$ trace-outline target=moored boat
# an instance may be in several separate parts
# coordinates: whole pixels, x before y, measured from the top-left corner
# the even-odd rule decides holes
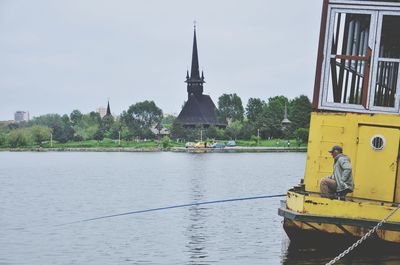
[[[323,7],[313,102],[314,109],[311,117],[306,166],[303,182],[287,192],[286,202],[279,210],[279,215],[284,216],[283,227],[293,243],[327,245],[344,241],[353,242],[364,235],[381,221],[391,214],[390,218],[371,235],[372,243],[400,247],[400,210],[395,212],[400,206],[400,165],[399,161],[400,129],[400,117],[399,113],[400,87],[399,69],[400,61],[400,1],[324,0]],[[331,174],[333,161],[328,151],[334,145],[342,146],[344,153],[350,157],[352,164],[355,189],[346,195],[339,194],[331,199],[320,195],[320,182],[322,178]]]

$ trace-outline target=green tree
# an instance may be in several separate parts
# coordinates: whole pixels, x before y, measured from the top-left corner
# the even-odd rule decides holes
[[[145,100],[147,101],[139,102],[130,106],[127,111],[124,111],[121,115],[121,122],[125,125],[132,131],[135,136],[144,137],[149,138],[147,137],[155,136],[150,132],[150,127],[162,121],[163,114],[161,109],[157,107],[154,101],[149,101]]]
[[[310,118],[312,110],[312,104],[306,95],[302,95],[298,97],[297,97],[290,102],[290,106],[289,119],[292,123],[292,126],[294,130],[298,129],[299,128],[308,128],[310,123]]]
[[[133,140],[134,136],[133,132],[130,130],[129,129],[126,125],[121,125],[121,139],[123,139],[127,141]]]
[[[161,141],[162,142],[162,146],[165,150],[165,148],[169,148],[171,144],[170,143],[170,138],[168,136],[164,136]]]
[[[100,126],[101,124],[101,117],[99,113],[97,112],[96,112],[93,111],[89,113],[89,116],[91,120],[92,120]]]
[[[78,110],[73,110],[70,115],[70,119],[72,126],[76,126],[81,120],[83,116],[83,114]]]
[[[236,93],[232,94],[224,94],[218,98],[218,112],[220,119],[224,120],[233,121],[241,121],[243,120],[244,110],[241,99]]]
[[[231,139],[235,139],[236,140],[240,135],[243,127],[243,123],[242,122],[237,120],[238,121],[231,122],[225,130],[225,134],[227,138]]]
[[[104,132],[100,129],[98,129],[95,133],[93,137],[94,139],[94,140],[98,141],[98,142],[103,140],[104,138]]]
[[[250,98],[248,101],[246,108],[246,116],[248,120],[254,128],[261,129],[263,126],[263,109],[265,108],[266,104],[264,101],[258,98]]]
[[[209,138],[213,139],[218,138],[218,128],[214,126],[209,126],[206,130],[206,134],[207,138]]]
[[[50,139],[50,136],[52,132],[50,128],[42,126],[35,125],[30,128],[30,132],[32,137],[32,139],[36,144],[41,145],[42,143],[43,142]]]
[[[257,133],[257,129],[259,128],[255,128],[255,126],[248,120],[246,120],[242,122],[242,124],[238,138],[241,139],[250,139],[252,135]],[[262,131],[260,129],[260,137]]]
[[[47,115],[43,115],[36,117],[35,117],[29,122],[33,125],[44,126],[51,128],[56,125],[61,126],[62,126],[63,122],[63,121],[62,117],[58,114],[45,114]]]
[[[186,139],[186,130],[183,125],[182,123],[177,120],[176,119],[173,123],[171,130],[171,137],[174,139]]]
[[[114,123],[114,117],[110,115],[105,115],[102,119],[101,124],[101,128],[106,134],[111,129]]]
[[[110,128],[110,129],[105,132],[105,137],[112,139],[119,139],[120,134],[122,131],[122,123],[119,121],[117,120],[113,122]],[[122,134],[121,137],[122,139]]]
[[[299,128],[295,130],[294,134],[297,140],[302,143],[307,143],[308,141],[309,133],[309,129],[307,128]]]
[[[6,144],[6,134],[2,132],[0,132],[0,146],[4,147]]]
[[[162,119],[161,124],[164,128],[171,129],[175,120],[176,120],[176,116],[168,114],[166,115],[164,115]]]
[[[288,104],[288,99],[284,96],[276,96],[268,99],[268,102],[264,108],[263,115],[263,131],[266,135],[271,137],[278,138],[283,136],[282,125],[281,123],[284,117],[284,112],[285,104]]]
[[[75,126],[74,125],[75,135],[79,135],[81,137],[85,140],[94,139],[94,134],[95,134],[97,130],[101,128],[101,119],[99,114],[95,112],[92,112],[88,114],[84,114],[77,124]]]
[[[17,147],[21,147],[26,146],[29,144],[30,140],[30,136],[27,130],[25,129],[15,129],[10,132],[7,139],[10,146],[14,148]]]
[[[36,125],[48,127],[53,131],[53,139],[63,143],[73,139],[75,131],[74,130],[71,125],[69,118],[69,116],[65,114],[66,115],[61,116],[58,114],[47,114],[37,117],[33,118],[31,122],[32,125]]]

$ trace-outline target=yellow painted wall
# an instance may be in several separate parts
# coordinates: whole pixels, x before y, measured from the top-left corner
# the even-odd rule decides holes
[[[305,174],[304,179],[306,191],[319,192],[319,187],[320,179],[324,177],[332,174],[333,164],[333,160],[331,156],[328,152],[333,145],[342,145],[345,154],[349,156],[352,162],[355,187],[355,191],[352,195],[355,197],[388,201],[393,201],[394,197],[400,201],[400,182],[397,162],[400,132],[400,115],[380,114],[329,113],[312,113]],[[369,139],[369,135],[374,135],[381,134],[388,139],[385,148],[381,151],[369,150],[365,141]],[[382,167],[384,174],[376,173],[382,171],[375,169],[379,166]],[[360,140],[364,141],[363,148],[366,150],[361,151]],[[375,183],[369,186],[366,183]],[[378,186],[383,188],[373,189]],[[388,189],[392,191],[390,195]],[[358,160],[357,154],[360,156]],[[356,183],[360,183],[359,187]]]
[[[395,201],[396,203],[400,203],[400,155],[398,158],[398,162],[397,177],[395,193]]]
[[[362,203],[350,201],[334,200],[317,196],[308,196],[289,191],[287,194],[287,198],[286,205],[289,210],[299,213],[332,217],[341,217],[355,219],[382,220],[396,208],[389,205],[391,204],[382,205],[376,202],[364,202]],[[400,211],[397,211],[388,221],[400,223]]]

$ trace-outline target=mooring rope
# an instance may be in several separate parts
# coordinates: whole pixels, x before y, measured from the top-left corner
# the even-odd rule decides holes
[[[283,197],[287,195],[285,194],[278,194],[276,195],[268,195],[248,197],[235,198],[218,200],[200,202],[196,202],[192,203],[176,205],[161,207],[134,211],[122,213],[103,216],[86,219],[55,225],[56,226],[62,226],[74,224],[84,222],[92,221],[96,220],[116,217],[135,214],[136,214],[159,211],[171,209],[187,207],[194,206],[211,204],[224,203],[238,201],[242,201],[273,198],[279,197]]]
[[[367,233],[348,248],[333,259],[329,262],[325,264],[327,265],[331,265],[335,263],[345,256],[345,255],[349,254],[349,252],[353,250],[358,246],[364,241],[369,238],[372,234],[376,232],[377,229],[383,225],[383,223],[384,223],[400,209],[400,204],[399,206],[392,211],[391,211],[389,215],[387,216],[375,226]]]

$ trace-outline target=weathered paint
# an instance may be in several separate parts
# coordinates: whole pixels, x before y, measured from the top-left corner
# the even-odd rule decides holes
[[[348,236],[361,237],[366,234],[369,230],[368,228],[356,226],[348,225],[339,226],[334,224],[329,224],[309,222],[294,221],[285,219],[284,226],[285,229],[290,228],[296,228],[305,232],[310,231],[314,231],[312,232],[318,231],[324,233],[334,234],[339,235],[344,235]],[[378,229],[376,233],[377,238],[389,242],[400,243],[400,231],[391,231]]]
[[[389,213],[396,208],[388,204],[381,205],[381,203],[372,201],[363,201],[355,199],[351,201],[347,200],[346,201],[324,198],[317,196],[310,195],[310,196],[290,191],[289,190],[287,197],[286,205],[287,209],[300,213],[304,213],[322,216],[339,217],[343,217],[355,219],[366,219],[379,221],[386,217]],[[396,214],[391,217],[389,221],[394,222],[400,222],[400,210]]]
[[[400,203],[400,165],[399,160],[400,162],[400,155],[398,158],[397,164],[398,162],[397,177],[395,192],[395,201],[396,203]]]
[[[400,115],[380,114],[328,113],[313,112],[311,119],[306,168],[304,179],[305,187],[306,191],[319,192],[320,179],[331,174],[332,174],[333,159],[328,152],[333,145],[342,145],[345,154],[349,156],[352,162],[355,187],[354,193],[349,195],[360,198],[371,199],[393,202],[396,196],[397,203],[400,198],[400,192],[398,164],[398,155],[400,132]],[[374,150],[370,143],[371,137],[375,135],[382,135],[386,140],[386,146],[381,150]]]
[[[320,197],[317,195],[306,195],[290,191],[287,194],[286,208],[296,213],[325,217],[347,218],[352,220],[357,224],[357,220],[361,220],[375,222],[377,223],[391,213],[396,208],[387,203],[382,204],[382,203],[371,201],[365,201],[353,199],[352,201],[347,200],[345,201]],[[292,221],[298,227],[296,228],[305,230],[316,229],[321,232],[340,234],[349,233],[353,236],[362,236],[370,229],[367,227],[363,227],[360,225],[345,225],[341,226],[331,223],[316,223],[312,222]],[[394,231],[379,230],[378,236],[383,240],[387,241],[400,243],[400,232]],[[400,210],[387,221],[395,225],[400,226]]]

